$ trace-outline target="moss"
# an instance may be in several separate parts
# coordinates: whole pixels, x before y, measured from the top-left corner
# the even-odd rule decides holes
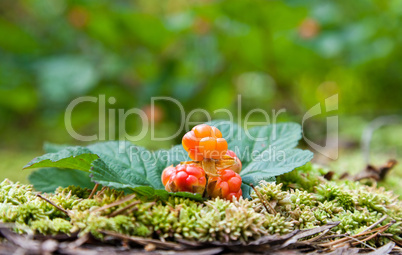
[[[79,230],[80,235],[90,233],[99,238],[103,237],[102,231],[112,231],[132,236],[157,237],[161,239],[175,240],[182,239],[201,241],[218,241],[222,242],[239,241],[245,243],[268,234],[285,234],[296,229],[307,229],[340,220],[340,224],[332,229],[338,233],[356,234],[362,231],[385,215],[390,216],[380,226],[387,224],[392,220],[397,221],[385,232],[393,234],[395,239],[400,240],[402,233],[402,204],[393,193],[374,186],[368,186],[358,182],[344,181],[325,181],[322,177],[322,169],[309,164],[279,178],[285,182],[279,184],[263,182],[256,188],[263,199],[252,192],[250,200],[242,199],[231,201],[220,199],[209,200],[202,203],[183,198],[171,197],[165,201],[148,201],[133,197],[131,200],[109,208],[98,210],[103,206],[113,203],[125,197],[123,192],[110,189],[105,189],[91,199],[87,199],[89,190],[71,186],[64,189],[59,188],[55,194],[42,194],[47,198],[70,212],[69,217],[36,195],[31,185],[23,185],[6,180],[0,183],[0,222],[14,222],[19,227],[15,230],[19,233],[33,231],[44,234],[71,233]],[[272,207],[278,213],[266,212],[266,206]],[[110,217],[113,212],[116,216]]]
[[[196,230],[199,224],[200,211],[201,212],[203,206],[200,204],[194,203],[190,200],[184,200],[182,206],[179,204],[175,204],[182,208],[180,208],[178,220],[174,226],[175,231],[174,236],[176,238],[182,239],[197,240],[201,237],[200,233]]]
[[[328,201],[333,201],[346,210],[352,210],[355,206],[355,202],[349,189],[344,185],[337,185],[336,183],[332,182],[326,182],[328,183],[320,184],[316,189],[316,195],[317,199],[321,202]]]
[[[103,235],[100,231],[109,231],[116,232],[127,235],[140,236],[148,236],[152,233],[140,222],[138,222],[132,217],[123,215],[119,215],[111,218],[88,212],[87,210],[83,212],[77,212],[72,216],[71,221],[73,226],[72,231],[80,231],[80,236],[81,236],[87,233],[90,233],[97,238],[102,239]]]
[[[293,222],[287,221],[285,217],[280,214],[274,214],[276,215],[270,214],[264,214],[265,217],[263,225],[269,234],[277,234],[281,235],[289,233],[294,230],[294,222],[292,221]]]
[[[334,221],[340,221],[339,225],[334,228],[333,230],[340,234],[346,233],[351,234],[355,234],[360,232],[380,219],[384,215],[376,212],[369,212],[366,208],[360,211],[353,211],[355,212],[347,211],[343,212],[334,216]]]
[[[291,189],[289,198],[292,203],[292,209],[300,208],[303,209],[306,207],[313,207],[317,205],[317,202],[315,196],[312,194],[307,192],[307,191],[296,190],[292,190]]]
[[[283,191],[282,190],[283,185],[282,183],[278,184],[265,182],[266,181],[261,181],[259,185],[255,189],[259,192],[263,199],[267,201],[280,201],[284,199],[287,195],[287,192]],[[252,199],[256,201],[260,201],[260,199],[258,195],[253,191],[251,194]]]
[[[33,230],[39,233],[46,235],[53,235],[61,233],[70,234],[73,227],[70,221],[64,219],[58,218],[51,220],[47,219],[43,219],[34,221],[31,222],[30,227]]]
[[[179,209],[166,205],[159,204],[152,207],[150,211],[141,215],[138,219],[146,225],[151,227],[153,231],[157,233],[160,237],[165,238],[172,237],[176,231],[175,226],[177,224],[178,220],[179,213]]]
[[[311,163],[306,164],[297,168],[290,172],[277,177],[277,183],[283,183],[283,190],[295,189],[304,190],[310,192],[314,192],[314,188],[320,184],[326,182],[322,175],[325,175],[327,171],[321,167],[318,166]]]
[[[200,216],[197,222],[197,229],[201,234],[200,240],[203,241],[216,241],[215,240],[223,242],[236,241],[246,242],[257,238],[268,233],[268,232],[263,225],[266,219],[265,215],[256,212],[253,208],[253,203],[247,200],[241,199],[232,203],[226,200],[217,198],[214,200],[208,201],[203,209],[200,213]]]
[[[6,178],[4,181],[0,183],[0,203],[6,204],[19,205],[26,203],[31,200],[35,199],[35,195],[33,191],[33,187],[30,185],[22,185],[19,183],[14,183],[10,181]]]
[[[87,188],[83,188],[71,185],[66,188],[59,187],[55,192],[57,194],[68,195],[73,196],[84,199],[89,197],[89,194],[90,196],[92,190],[91,190]]]

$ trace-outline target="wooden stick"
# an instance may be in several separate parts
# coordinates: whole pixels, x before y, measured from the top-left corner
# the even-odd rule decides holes
[[[91,194],[89,195],[88,199],[92,199],[92,198],[96,192],[99,186],[99,185],[97,182],[92,190]]]
[[[369,227],[358,234],[352,236],[348,236],[334,241],[323,244],[319,244],[322,246],[328,246],[335,245],[342,242],[349,240],[364,235],[372,233],[378,231],[381,227],[376,230],[371,230],[379,224],[383,222],[388,216],[386,215],[373,224],[369,226]],[[385,227],[384,225],[383,227]]]
[[[64,213],[68,216],[69,216],[69,212],[63,208],[55,204],[55,203],[48,199],[44,197],[39,194],[37,194],[37,198],[38,197],[44,200],[50,204],[55,207],[59,210]]]
[[[366,232],[362,233],[362,232],[358,234],[351,236],[347,236],[338,240],[333,241],[331,242],[327,242],[322,244],[318,244],[321,246],[326,247],[338,244],[343,242],[350,241],[351,239],[366,235],[379,231],[383,230],[385,228],[383,227],[389,228],[386,226],[383,226],[376,229]]]
[[[351,239],[357,241],[354,243],[359,243],[375,251],[376,249],[373,247],[369,245],[364,243],[365,242],[358,239],[351,237],[350,237]],[[339,244],[341,245],[333,246],[332,248],[333,250],[339,248],[348,244],[349,244],[348,242],[344,242],[344,243]]]
[[[314,242],[314,241],[318,240],[330,231],[330,229],[328,229],[322,232],[322,233],[317,236],[312,238],[305,241],[302,242],[309,243]]]
[[[359,233],[363,233],[368,231],[372,229],[381,223],[386,219],[388,218],[388,215],[383,216],[380,220],[379,220],[367,228],[361,232]]]
[[[129,201],[135,197],[137,196],[135,194],[131,194],[133,195],[130,195],[120,200],[104,206],[93,211],[93,213],[99,212],[105,210],[119,205]]]
[[[342,237],[342,238],[350,235],[346,234],[333,234],[335,235],[330,235],[321,237],[320,239],[329,239],[338,238]]]
[[[383,233],[385,231],[392,225],[394,224],[392,223],[388,223],[388,224],[384,226],[384,228],[370,236],[360,241],[363,242],[370,240],[375,237],[379,234]],[[352,245],[356,245],[358,243],[354,242],[356,243],[352,243]]]
[[[135,201],[126,206],[120,209],[115,211],[108,216],[109,217],[114,217],[120,214],[134,206],[142,202],[140,201]]]
[[[253,184],[250,183],[250,185],[253,189],[261,201],[267,212],[270,212],[274,214],[278,214],[277,213],[275,210],[266,199],[262,197],[261,193],[255,188]],[[272,211],[269,211],[266,205],[267,203],[271,210]]]
[[[102,187],[102,189],[94,196],[98,197],[103,194],[108,187],[106,186]]]

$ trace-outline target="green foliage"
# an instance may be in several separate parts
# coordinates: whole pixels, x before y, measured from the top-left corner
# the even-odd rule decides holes
[[[289,198],[291,200],[293,209],[298,208],[304,209],[306,207],[313,207],[315,206],[317,202],[315,197],[313,194],[309,193],[306,191],[295,190],[291,190]]]
[[[181,162],[189,159],[181,145],[176,146],[169,150],[161,150],[153,152],[127,142],[110,142],[98,143],[84,147],[62,147],[57,152],[49,153],[35,159],[28,164],[25,169],[37,167],[53,167],[77,169],[86,172],[91,172],[91,180],[104,186],[120,189],[129,189],[148,197],[157,196],[166,200],[168,196],[161,181],[162,171],[169,165],[176,165]],[[252,128],[246,132],[234,123],[226,121],[216,121],[210,124],[218,127],[228,142],[229,148],[235,151],[242,161],[243,167],[241,174],[243,182],[243,197],[249,197],[250,189],[250,184],[257,185],[260,180],[273,181],[275,176],[288,172],[310,161],[312,157],[312,152],[305,150],[294,149],[301,137],[301,127],[294,123],[285,123]],[[54,182],[53,187],[61,182],[61,186],[65,187],[64,179],[59,181],[58,173],[53,174],[53,179],[47,178],[45,182]],[[36,174],[30,178],[36,187],[44,186],[39,174],[39,179]],[[181,193],[175,195],[190,197],[200,200],[200,196]]]
[[[218,198],[214,200],[206,203],[207,207],[201,212],[201,217],[199,220],[199,230],[201,234],[200,241],[210,241],[217,240],[223,242],[227,242],[240,240],[245,243],[250,240],[254,240],[267,233],[266,229],[263,226],[265,219],[264,215],[258,213],[253,209],[253,205],[250,201],[241,199],[232,203]]]
[[[117,98],[117,104],[106,106],[111,109],[141,108],[149,104],[149,97],[157,95],[173,96],[182,102],[186,112],[196,108],[203,108],[210,112],[218,108],[226,108],[235,113],[238,106],[234,102],[237,94],[243,94],[242,113],[254,108],[273,109],[286,105],[291,116],[299,114],[336,92],[343,96],[339,111],[346,113],[361,113],[362,109],[370,115],[399,111],[401,77],[399,71],[401,54],[396,46],[400,40],[398,21],[401,16],[397,0],[385,3],[360,1],[353,3],[354,12],[350,12],[350,3],[345,0],[330,3],[317,1],[292,2],[260,1],[252,5],[242,0],[233,5],[219,1],[204,3],[183,3],[177,0],[171,0],[161,4],[154,0],[123,4],[112,2],[104,3],[99,7],[83,0],[73,2],[65,1],[45,6],[27,1],[1,2],[0,9],[7,13],[0,21],[0,28],[7,36],[0,38],[0,52],[2,59],[0,66],[0,119],[8,119],[0,124],[0,130],[6,134],[13,134],[16,127],[23,127],[18,136],[4,135],[4,148],[17,143],[25,148],[38,148],[43,140],[52,140],[62,143],[77,142],[67,135],[62,117],[67,104],[78,96],[91,96],[103,94]],[[80,133],[91,134],[98,128],[98,104],[88,103],[74,111],[73,127]],[[164,119],[158,124],[158,132],[174,133],[179,127],[179,112],[176,106],[168,102],[160,102]],[[128,133],[138,131],[138,125],[127,123]],[[193,121],[205,121],[204,116],[194,116]],[[24,21],[17,17],[24,12]],[[396,20],[395,24],[389,24],[388,20]],[[262,119],[252,114],[251,119]],[[248,47],[237,48],[240,44]],[[307,31],[311,36],[303,35]],[[164,146],[172,145],[168,141]]]
[[[46,202],[37,197],[33,190],[32,186],[28,185],[22,185],[18,183],[13,183],[6,179],[0,185],[0,198],[2,199],[2,203],[0,206],[0,220],[3,222],[14,222],[23,225],[29,224],[33,221],[48,219],[65,216],[62,213]]]
[[[49,153],[35,159],[28,164],[25,169],[37,167],[54,167],[75,169],[87,172],[91,172],[92,180],[105,186],[111,186],[117,188],[134,188],[144,186],[149,186],[158,189],[164,188],[161,179],[161,174],[164,168],[172,164],[177,164],[188,159],[183,149],[178,146],[168,151],[162,150],[152,153],[141,147],[135,146],[128,142],[117,142],[107,142],[94,144],[87,147],[68,147],[55,153]],[[53,181],[57,183],[57,177]]]
[[[28,178],[29,180],[34,186],[36,190],[51,193],[55,191],[59,187],[65,188],[71,185],[75,185],[84,188],[93,188],[94,184],[91,180],[89,173],[78,170],[72,169],[46,168],[42,168],[31,173]]]
[[[34,159],[25,166],[24,165],[24,169],[28,169],[46,167],[67,168],[71,169],[75,169],[89,172],[90,168],[93,161],[99,158],[96,154],[84,147],[76,146],[78,147],[68,147],[55,153],[49,153],[42,156]]]
[[[352,234],[358,233],[364,229],[364,228],[369,226],[379,220],[383,215],[380,213],[374,212],[370,212],[366,209],[359,211],[357,210],[353,212],[349,211],[346,211],[337,215],[335,219],[341,223],[333,229],[339,233],[354,233]]]
[[[266,181],[261,181],[257,187],[256,188],[256,189],[260,194],[262,198],[263,199],[269,202],[270,201],[283,201],[286,197],[288,192],[282,191],[282,188],[283,184],[281,183],[278,184],[265,182]],[[250,197],[256,201],[260,201],[260,199],[258,195],[254,192],[250,195],[252,196]]]

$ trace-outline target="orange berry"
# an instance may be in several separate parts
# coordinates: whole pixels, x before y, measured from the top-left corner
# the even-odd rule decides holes
[[[211,158],[217,159],[221,158],[226,154],[228,147],[227,141],[223,138],[217,138],[216,141],[216,151],[218,151],[218,155],[217,155],[214,157]]]
[[[182,140],[182,144],[185,150],[187,151],[190,149],[188,148],[193,148],[197,146],[198,145],[198,141],[193,131],[189,131],[191,132],[188,132],[184,135]]]
[[[201,124],[194,127],[193,127],[192,131],[194,131],[195,136],[198,138],[211,137],[212,128],[209,125],[205,124]]]
[[[189,149],[188,154],[189,152],[189,157],[193,160],[198,161],[202,161],[204,159],[203,154],[199,152],[198,147],[198,146],[193,149]]]
[[[214,137],[218,138],[222,138],[222,134],[220,130],[217,128],[212,126],[211,129],[211,136]]]
[[[211,158],[211,154],[215,152],[216,150],[216,139],[212,137],[205,137],[201,139],[198,147],[200,152],[201,153],[202,153],[205,158]]]
[[[222,138],[222,134],[218,128],[205,124],[201,124],[196,126],[190,131],[186,133],[183,137],[182,142],[183,148],[189,153],[189,157],[194,160],[199,161],[203,160],[205,158],[209,159],[211,158],[215,159],[219,159],[226,154],[227,148],[228,146],[226,140]]]

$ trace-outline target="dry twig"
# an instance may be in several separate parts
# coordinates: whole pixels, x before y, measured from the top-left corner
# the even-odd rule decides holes
[[[93,211],[95,213],[117,206],[129,201],[136,197],[136,195],[134,194],[127,196],[124,198],[115,202],[106,205]]]
[[[253,184],[250,184],[250,185],[257,195],[261,201],[263,205],[268,213],[271,212],[269,213],[277,214],[276,210],[272,207],[270,203],[264,198],[263,197],[259,191],[255,188]],[[269,206],[270,210],[268,210],[267,205]]]
[[[38,197],[44,200],[50,204],[55,207],[59,210],[64,213],[68,216],[69,216],[70,212],[67,210],[66,210],[63,208],[55,204],[55,203],[39,194],[37,194],[37,198]]]
[[[97,182],[92,190],[91,194],[89,195],[88,199],[92,199],[92,198],[95,194],[99,186],[99,185]]]
[[[134,206],[142,202],[140,201],[135,201],[126,206],[120,209],[115,211],[108,216],[109,217],[114,217],[124,212]]]

